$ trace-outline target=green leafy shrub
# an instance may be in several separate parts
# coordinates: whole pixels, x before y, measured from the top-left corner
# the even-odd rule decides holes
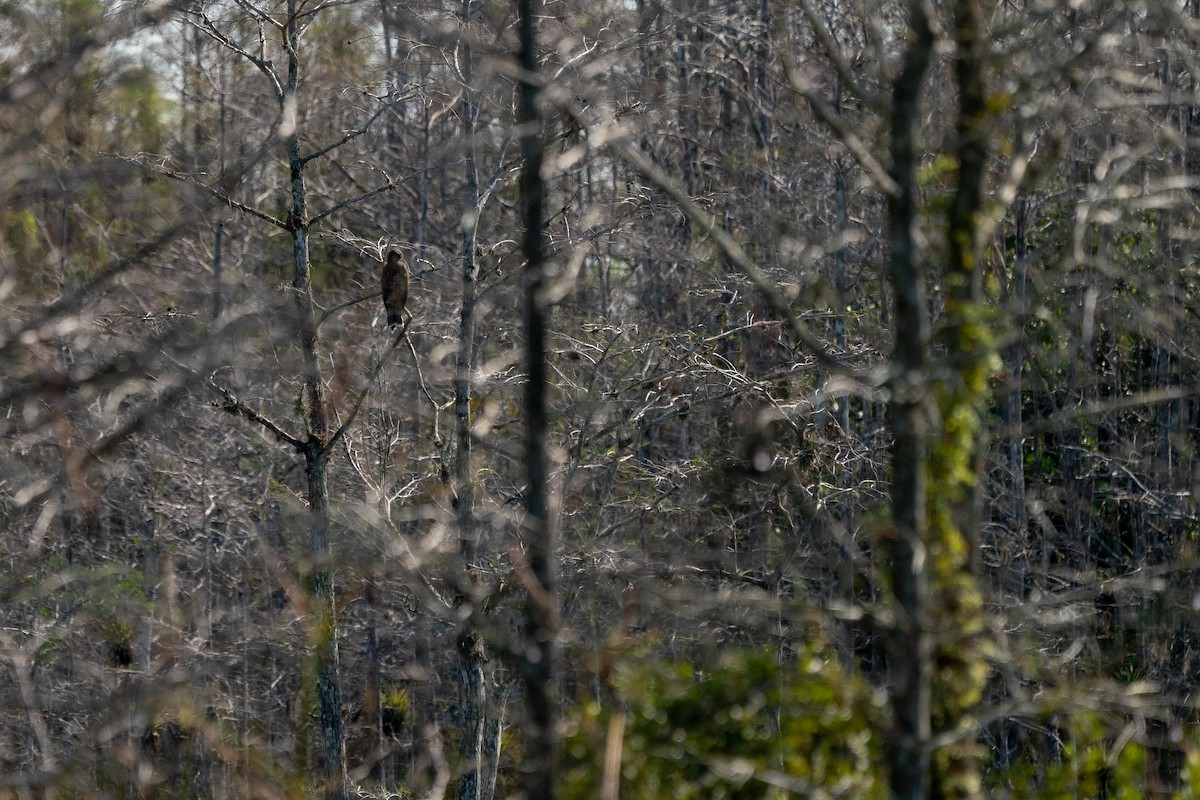
[[[866,687],[845,675],[829,654],[812,645],[781,666],[773,653],[753,650],[728,653],[709,669],[686,662],[651,660],[618,666],[610,680],[611,698],[606,705],[592,699],[578,711],[566,743],[565,798],[595,797],[604,780],[605,754],[615,755],[619,735],[621,798],[765,798],[818,793],[827,797],[875,798],[886,795],[879,737],[868,722],[879,711]]]

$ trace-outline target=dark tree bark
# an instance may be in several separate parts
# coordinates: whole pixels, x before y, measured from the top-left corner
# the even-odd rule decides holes
[[[316,601],[317,619],[314,631],[313,656],[316,661],[318,710],[323,743],[323,774],[326,797],[330,800],[343,800],[348,785],[342,701],[338,678],[339,658],[330,557],[327,468],[329,424],[324,382],[318,361],[319,337],[312,292],[309,241],[310,224],[305,171],[309,160],[301,154],[299,130],[293,119],[285,139],[289,166],[290,200],[287,222],[293,246],[292,294],[294,303],[296,332],[303,365],[301,409],[305,427],[303,447],[314,565],[310,580]],[[284,119],[298,107],[301,80],[300,43],[305,28],[295,0],[289,0],[283,42],[287,58],[287,76],[279,100]]]
[[[1003,351],[1004,386],[999,405],[999,414],[1002,427],[999,445],[1005,469],[1004,478],[1008,495],[1002,511],[1008,536],[1015,537],[1017,547],[1015,577],[1020,584],[1014,589],[1021,594],[1030,587],[1031,570],[1033,566],[1029,540],[1024,463],[1024,430],[1022,414],[1022,370],[1027,347],[1017,336],[1015,341]],[[1005,276],[1001,283],[1002,298],[1008,302],[1017,313],[1021,313],[1026,299],[1026,279],[1029,255],[1029,227],[1031,211],[1028,197],[1024,193],[1017,195],[1012,212],[1014,241],[1011,276]]]
[[[282,220],[232,199],[223,188],[228,175],[222,147],[220,166],[223,187],[208,189],[224,203],[285,230],[291,239],[291,264],[292,331],[301,361],[299,416],[303,432],[295,436],[239,400],[229,389],[211,384],[222,398],[218,405],[226,411],[262,426],[274,439],[291,447],[304,460],[305,494],[309,514],[304,519],[312,556],[309,587],[315,600],[310,631],[316,685],[305,683],[306,700],[316,701],[322,745],[322,785],[325,796],[334,800],[344,799],[348,786],[344,724],[338,675],[339,661],[334,587],[331,574],[330,521],[327,463],[337,435],[331,435],[330,409],[319,359],[319,322],[313,295],[309,241],[313,223],[308,207],[307,169],[310,161],[334,148],[307,155],[302,154],[301,133],[297,122],[302,80],[301,42],[314,12],[304,10],[298,0],[288,0],[283,18],[273,23],[279,34],[285,63],[279,68],[273,62],[247,52],[225,35],[199,10],[192,19],[196,27],[255,66],[270,83],[279,114],[278,135],[282,138],[288,167],[286,215]],[[220,291],[214,291],[213,316],[221,311]],[[224,143],[224,101],[222,93],[221,134]]]
[[[475,154],[475,131],[478,112],[474,79],[473,55],[468,39],[464,39],[461,57],[463,83],[462,121],[465,156],[464,160],[463,229],[461,261],[462,292],[454,396],[457,449],[454,462],[459,554],[466,582],[473,582],[478,556],[478,533],[474,517],[475,491],[472,457],[472,379],[475,363],[475,339],[479,269],[476,254],[476,237],[480,200],[479,178]],[[462,621],[456,638],[459,678],[459,700],[462,724],[459,752],[462,764],[457,790],[458,800],[477,800],[481,794],[488,692],[484,641],[467,614],[459,616]],[[463,0],[461,16],[464,29],[469,29],[474,5],[473,0]],[[454,600],[460,606],[473,601],[460,593]]]
[[[970,330],[979,323],[982,271],[981,228],[987,161],[987,115],[983,68],[985,52],[980,6],[975,0],[956,0],[952,6],[956,52],[954,67],[959,96],[956,124],[958,177],[948,214],[948,270],[946,283],[949,296],[946,303],[948,338],[951,356],[962,356],[952,367],[965,374],[988,355],[989,342],[970,335]],[[974,485],[963,486],[967,501],[959,505],[957,528],[967,536],[972,547],[977,544],[973,535],[980,527],[980,497]],[[978,440],[970,457],[975,475],[982,472],[983,445]]]
[[[525,607],[526,641],[521,666],[526,706],[523,789],[526,800],[551,800],[558,796],[558,710],[555,682],[557,639],[555,540],[549,509],[547,436],[548,424],[547,313],[544,294],[547,258],[544,227],[545,182],[542,174],[544,155],[543,120],[539,106],[537,18],[541,10],[540,0],[517,0],[522,78],[519,87],[518,118],[523,165],[520,180],[520,204],[523,220],[525,348],[526,383],[524,392],[526,427],[525,555],[528,565]]]
[[[990,317],[982,296],[984,211],[984,189],[988,165],[988,115],[984,68],[986,54],[981,5],[975,0],[956,0],[951,5],[955,49],[954,72],[958,93],[955,124],[957,177],[947,216],[947,263],[942,284],[946,287],[945,316],[947,373],[938,389],[940,429],[929,471],[939,490],[931,505],[930,557],[935,569],[938,628],[934,653],[932,720],[935,734],[955,730],[981,697],[984,678],[977,643],[983,630],[982,601],[974,575],[982,520],[982,494],[979,489],[984,467],[986,434],[984,421],[990,400],[990,381],[998,361]],[[981,792],[977,747],[970,740],[942,747],[935,755],[931,793],[936,798],[974,798]]]
[[[932,412],[928,404],[929,328],[925,267],[915,247],[918,206],[917,137],[920,126],[920,94],[931,60],[934,38],[923,2],[915,0],[909,4],[912,31],[901,69],[893,87],[891,123],[891,175],[898,189],[889,199],[888,218],[891,253],[888,267],[895,290],[895,341],[893,357],[896,375],[892,383],[892,508],[894,528],[883,544],[897,617],[889,650],[893,723],[887,754],[889,780],[894,800],[927,800],[930,784],[930,756],[931,638],[928,626],[928,590],[924,559],[927,539],[927,495],[928,425]]]

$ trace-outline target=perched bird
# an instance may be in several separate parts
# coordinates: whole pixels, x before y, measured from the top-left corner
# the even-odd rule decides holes
[[[382,297],[389,325],[400,325],[403,321],[403,311],[408,298],[410,275],[409,268],[402,254],[395,250],[391,250],[388,254],[382,275]]]

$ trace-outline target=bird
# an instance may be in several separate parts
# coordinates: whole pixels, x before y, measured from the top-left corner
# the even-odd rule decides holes
[[[382,275],[381,285],[383,302],[387,317],[388,324],[392,326],[403,324],[403,312],[408,298],[410,277],[409,268],[402,254],[395,250],[391,250],[388,254]]]

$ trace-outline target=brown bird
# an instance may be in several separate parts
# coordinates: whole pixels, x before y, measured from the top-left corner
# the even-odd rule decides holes
[[[391,250],[388,254],[382,275],[382,297],[389,325],[400,325],[403,321],[403,312],[408,298],[410,277],[409,268],[402,254],[395,250]]]

